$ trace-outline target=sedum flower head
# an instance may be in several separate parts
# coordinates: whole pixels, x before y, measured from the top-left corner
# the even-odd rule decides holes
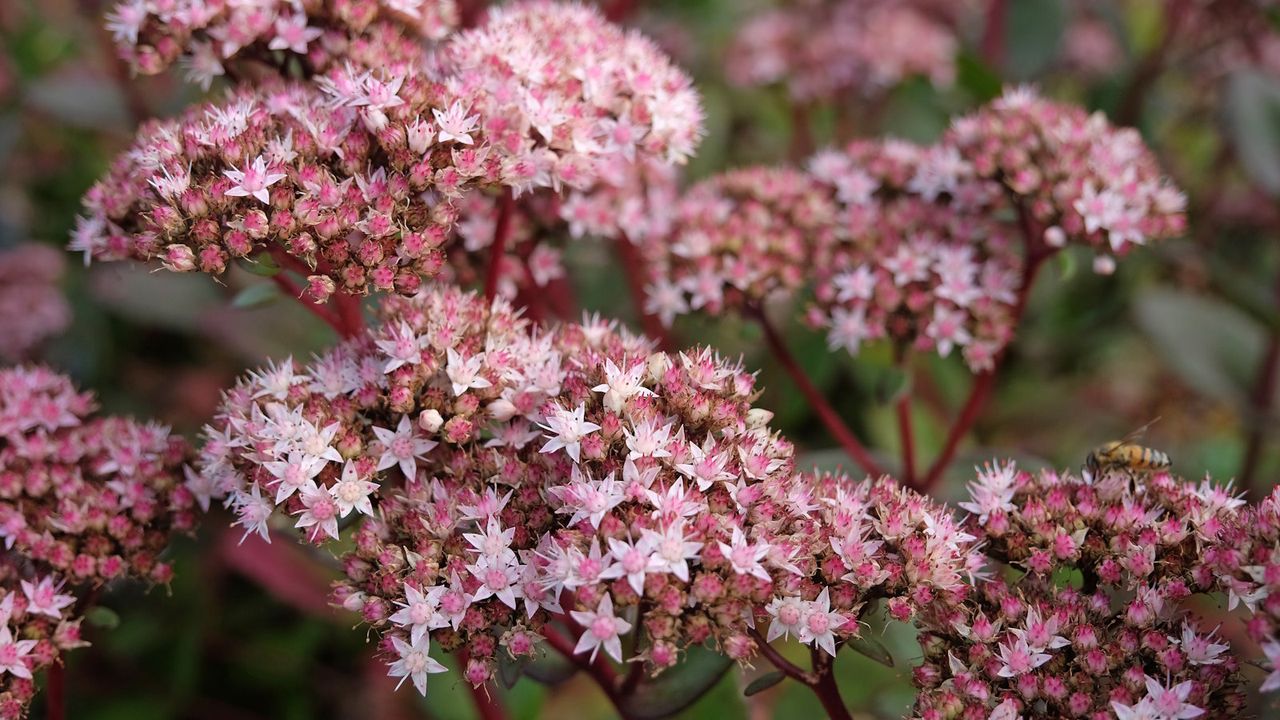
[[[939,88],[953,84],[958,46],[956,27],[960,10],[973,3],[942,3],[914,0],[910,2],[887,2],[883,0],[811,0],[765,11],[751,17],[739,29],[729,50],[727,68],[730,81],[741,86],[784,84],[792,98],[799,101],[829,100],[851,91],[863,96],[881,94],[904,80],[920,75]]]
[[[728,310],[758,305],[774,297],[791,295],[805,282],[812,245],[830,241],[837,206],[805,172],[779,168],[753,167],[727,172],[696,184],[679,199],[670,235],[650,237],[644,248],[652,276],[646,310],[669,325],[675,317],[696,311],[716,316]]]
[[[434,288],[388,304],[383,326],[302,367],[288,361],[253,374],[230,391],[217,421],[207,430],[196,494],[228,497],[246,531],[265,531],[274,522],[294,524],[320,542],[340,532],[342,484],[350,474],[352,498],[370,501],[369,513],[351,501],[353,517],[362,515],[335,599],[379,631],[392,675],[410,679],[421,691],[437,667],[423,659],[431,643],[470,654],[466,680],[478,684],[493,675],[500,653],[532,653],[531,636],[560,632],[551,621],[571,622],[574,652],[646,663],[654,674],[676,662],[678,650],[712,640],[739,661],[754,653],[753,627],[774,638],[783,633],[829,652],[856,633],[865,603],[884,599],[897,617],[909,617],[925,604],[961,594],[975,558],[972,543],[943,509],[887,479],[855,483],[843,476],[796,474],[791,445],[768,428],[769,413],[750,406],[757,392],[753,375],[703,348],[669,356],[597,319],[537,331],[499,300],[492,307],[455,289]],[[624,655],[622,639],[641,628],[643,641]]]
[[[967,602],[922,615],[924,663],[916,672],[918,717],[986,717],[1004,704],[1027,716],[1164,718],[1227,717],[1245,707],[1239,660],[1227,653],[1228,643],[1189,613],[1186,601],[1191,595],[1215,591],[1215,576],[1204,563],[1204,551],[1239,511],[1228,493],[1206,484],[1197,489],[1166,474],[1144,475],[1112,470],[1095,477],[1045,471],[1031,475],[1010,463],[980,468],[963,508],[973,513],[967,526],[1000,570],[979,584]]]
[[[0,536],[4,546],[0,554],[0,719],[23,718],[36,689],[34,674],[60,661],[60,652],[87,644],[80,639],[80,618],[91,589],[128,576],[166,585],[173,574],[169,564],[160,559],[173,533],[194,529],[195,500],[180,478],[189,451],[185,442],[162,426],[95,414],[92,395],[78,391],[67,378],[43,367],[18,367],[0,370]]]
[[[612,163],[651,160],[680,165],[692,154],[703,132],[701,102],[688,77],[648,39],[610,24],[596,9],[580,5],[533,0],[491,10],[483,26],[454,35],[442,48],[439,59],[450,91],[465,105],[476,108],[484,120],[483,131],[502,158],[504,183],[521,190],[543,187],[589,189]]]
[[[173,571],[160,557],[173,532],[191,530],[195,523],[195,500],[182,482],[181,467],[187,456],[187,445],[163,426],[94,415],[92,395],[77,392],[68,379],[40,366],[0,369],[0,536],[7,550],[62,575],[75,584],[99,585],[124,576],[143,578],[156,583],[167,583]]]
[[[26,357],[43,341],[62,332],[70,324],[71,309],[57,284],[63,273],[65,262],[62,254],[53,248],[33,243],[26,243],[0,253],[0,357],[12,362]]]
[[[63,593],[63,583],[54,576],[33,574],[26,580],[21,562],[11,555],[0,560],[0,720],[18,720],[27,717],[29,706],[37,691],[36,674],[56,663],[64,662],[60,657],[63,652],[87,645],[81,638],[81,618],[77,614],[74,596]]]
[[[291,62],[299,63],[307,72],[323,72],[344,61],[357,62],[368,68],[408,65],[422,60],[421,41],[443,39],[459,21],[455,0],[255,0],[249,3],[232,0],[121,0],[107,16],[107,28],[113,35],[119,54],[139,74],[157,74],[177,62],[183,64],[187,77],[207,89],[215,78],[227,75],[231,65],[270,66],[285,74]]]
[[[1185,196],[1161,174],[1156,160],[1134,128],[1113,128],[1101,113],[1088,114],[1080,108],[1043,99],[1032,88],[1022,87],[1011,90],[976,113],[954,120],[943,141],[963,157],[972,175],[999,183],[1028,215],[1049,247],[1059,247],[1069,242],[1092,247],[1104,260],[1096,266],[1108,270],[1115,265],[1111,258],[1124,255],[1135,246],[1176,236],[1185,228]]]
[[[988,182],[955,178],[964,163],[944,147],[925,148],[898,141],[875,142],[857,141],[843,151],[823,151],[808,162],[809,173],[833,198],[839,212],[830,241],[817,246],[813,260],[814,303],[806,318],[810,324],[826,330],[830,348],[857,354],[865,344],[886,338],[903,350],[961,354],[974,372],[990,369],[994,359],[1013,336],[1020,264],[1014,240],[1016,231],[992,212],[1002,198]]]
[[[444,261],[442,248],[458,212],[454,201],[469,187],[495,181],[499,172],[482,138],[475,134],[476,117],[463,105],[446,103],[441,87],[419,72],[395,76],[345,65],[315,84],[266,82],[259,88],[233,91],[224,101],[198,106],[176,119],[151,121],[141,129],[133,146],[84,197],[85,211],[69,245],[89,258],[159,260],[166,269],[222,274],[233,261],[268,251],[290,268],[309,276],[311,297],[319,302],[335,291],[362,294],[374,289],[414,293],[423,278],[435,275]]]

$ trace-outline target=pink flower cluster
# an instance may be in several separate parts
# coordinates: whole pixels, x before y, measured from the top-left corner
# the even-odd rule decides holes
[[[863,96],[882,93],[911,76],[924,76],[938,88],[953,84],[958,46],[956,27],[965,5],[918,0],[895,2],[883,0],[801,0],[784,8],[770,9],[751,17],[739,30],[728,54],[727,69],[730,80],[737,85],[750,86],[784,83],[793,98],[800,101],[831,100],[851,91]]]
[[[968,529],[985,544],[985,552],[1002,566],[1000,572],[979,586],[969,602],[932,613],[922,622],[925,662],[915,673],[923,692],[917,698],[916,714],[923,719],[1040,716],[1125,719],[1227,717],[1243,710],[1245,702],[1239,663],[1226,642],[1191,616],[1184,601],[1192,595],[1214,591],[1217,579],[1202,558],[1202,548],[1218,540],[1223,528],[1234,523],[1242,501],[1207,480],[1198,486],[1187,485],[1165,473],[1147,475],[1109,469],[1095,477],[1045,471],[1033,476],[1010,463],[985,467],[970,486],[970,500],[959,505],[973,514]]]
[[[531,655],[537,638],[570,631],[572,652],[645,662],[653,674],[674,664],[683,648],[713,639],[728,656],[745,661],[767,637],[791,636],[834,655],[839,642],[856,635],[863,604],[881,599],[900,620],[965,589],[965,578],[982,558],[944,509],[888,480],[854,483],[841,476],[796,474],[790,445],[768,429],[769,412],[750,407],[756,392],[753,376],[704,349],[669,356],[597,319],[538,332],[499,300],[492,308],[455,289],[439,289],[408,299],[392,299],[383,326],[298,369],[290,361],[253,374],[230,392],[220,417],[209,430],[194,491],[203,498],[227,494],[246,530],[266,533],[277,508],[316,542],[337,537],[341,517],[363,514],[336,598],[380,631],[392,673],[425,691],[427,675],[444,669],[426,654],[432,641],[467,654],[466,679],[476,685],[492,677],[500,654]],[[621,638],[642,626],[643,642],[624,659]]]
[[[837,206],[807,173],[783,168],[752,167],[730,171],[694,185],[680,198],[670,236],[651,236],[643,249],[651,278],[645,310],[669,326],[675,317],[696,311],[712,315],[761,305],[772,298],[788,296],[807,281],[814,246],[829,243],[836,229]]]
[[[1012,336],[1035,266],[1070,241],[1099,251],[1098,271],[1108,271],[1132,246],[1174,235],[1185,225],[1184,198],[1162,175],[1135,130],[1114,130],[1099,116],[1039,99],[1028,89],[1018,89],[952,125],[942,143],[921,147],[900,141],[855,142],[843,150],[825,150],[810,159],[806,172],[771,167],[734,170],[699,183],[679,199],[668,234],[648,237],[643,246],[651,278],[646,310],[668,324],[677,316],[696,311],[716,316],[727,310],[756,309],[771,298],[787,298],[811,284],[815,299],[806,320],[827,331],[830,348],[857,354],[864,343],[888,337],[900,348],[948,354],[958,349],[973,372],[989,370]]]
[[[829,347],[856,355],[865,342],[888,338],[902,352],[909,350],[935,352],[944,357],[959,349],[974,373],[991,369],[995,358],[1013,336],[1021,260],[1017,254],[1016,231],[992,211],[1003,199],[989,182],[969,180],[937,187],[937,168],[959,162],[946,147],[926,148],[899,141],[872,142],[858,141],[842,151],[823,151],[809,161],[809,172],[834,198],[838,211],[832,242],[817,247],[812,263],[815,301],[806,318],[811,325],[827,330]]]
[[[703,112],[689,77],[644,36],[609,24],[597,10],[585,6],[535,0],[492,9],[482,27],[456,34],[442,47],[439,59],[452,97],[481,113],[481,129],[501,158],[503,183],[522,191],[542,187],[588,189],[617,163],[655,160],[667,164],[683,164],[701,139]]]
[[[1232,522],[1226,523],[1213,542],[1204,551],[1205,564],[1217,578],[1221,589],[1227,593],[1229,609],[1244,606],[1250,615],[1246,628],[1251,639],[1260,645],[1270,666],[1270,673],[1261,688],[1264,693],[1280,690],[1280,487],[1258,504],[1242,509]]]
[[[0,357],[10,361],[22,359],[44,340],[61,333],[71,323],[70,308],[58,285],[65,263],[62,254],[53,248],[33,243],[27,243],[8,250],[0,251]]]
[[[59,657],[63,652],[87,645],[81,638],[81,618],[76,617],[75,597],[61,593],[61,584],[49,576],[34,575],[24,580],[21,565],[9,556],[0,561],[0,720],[19,720],[27,716],[28,708],[36,692],[35,674],[61,661]]]
[[[188,456],[188,445],[163,427],[116,418],[95,416],[92,395],[78,392],[67,378],[39,366],[0,369],[0,536],[5,546],[0,558],[0,719],[22,718],[35,691],[34,673],[58,661],[59,652],[81,646],[78,593],[63,592],[64,585],[96,587],[127,576],[165,585],[172,576],[171,566],[160,558],[174,532],[193,530],[196,520],[194,499],[183,483],[181,467]]]
[[[1136,246],[1178,235],[1185,229],[1185,196],[1161,175],[1158,163],[1134,128],[1115,129],[1100,112],[1090,115],[1080,108],[1042,99],[1031,88],[1017,88],[973,114],[954,120],[943,140],[964,161],[951,168],[950,179],[971,176],[998,182],[1026,215],[1025,220],[1050,249],[1072,242],[1092,247],[1099,253],[1095,268],[1104,273],[1114,269],[1114,260]]]
[[[422,61],[421,39],[438,40],[451,32],[459,19],[455,0],[123,0],[107,15],[107,26],[113,35],[120,54],[137,73],[158,74],[177,61],[183,64],[189,79],[208,89],[214,78],[226,75],[231,62],[253,62],[286,71],[291,58],[296,58],[308,73],[323,72],[339,61],[361,63],[364,67],[390,69],[389,64],[402,66]]]
[[[73,583],[99,585],[123,576],[142,578],[154,583],[168,583],[173,569],[159,558],[173,533],[192,530],[196,520],[194,499],[183,483],[181,467],[189,452],[186,443],[163,426],[139,423],[122,418],[93,416],[93,397],[76,391],[68,379],[47,369],[18,367],[0,371],[0,535],[5,548],[66,577]]]
[[[198,106],[177,119],[152,121],[142,128],[134,145],[85,196],[86,213],[74,233],[70,247],[96,259],[159,259],[167,269],[222,274],[230,263],[265,251],[308,279],[311,298],[320,302],[336,291],[360,295],[372,290],[416,291],[423,277],[435,276],[444,260],[443,246],[457,214],[455,200],[471,185],[496,182],[498,168],[477,128],[477,117],[459,103],[445,104],[440,86],[420,74],[390,76],[346,67],[322,78],[318,85],[268,82],[256,89],[237,90],[221,103]]]

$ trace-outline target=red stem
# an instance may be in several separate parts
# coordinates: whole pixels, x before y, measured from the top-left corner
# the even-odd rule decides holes
[[[613,0],[607,4],[605,11],[605,17],[611,22],[618,23],[625,19],[636,10],[639,5],[639,0]]]
[[[641,273],[645,265],[638,249],[624,232],[620,232],[613,243],[629,286],[635,311],[639,318],[645,334],[658,342],[659,349],[670,351],[675,347],[668,329],[662,323],[659,318],[646,312],[645,307],[647,294],[645,288],[645,280]]]
[[[910,393],[903,393],[896,403],[898,426],[902,458],[902,481],[909,486],[914,486],[916,479],[914,441],[911,413]]]
[[[482,720],[508,720],[506,709],[489,693],[488,684],[477,686],[463,680],[470,693],[478,716]],[[470,656],[465,647],[456,652],[461,666],[464,672]]]
[[[978,418],[983,406],[993,390],[995,376],[1007,355],[1007,346],[994,360],[992,369],[976,375],[968,397],[957,419],[948,432],[943,449],[916,489],[927,494],[939,481],[953,459],[961,439],[966,435]],[[1043,232],[1022,204],[1017,202],[1017,209],[1024,240],[1024,259],[1022,276],[1017,297],[1012,313],[1014,326],[1018,324],[1024,314],[1034,280],[1043,264],[1053,253],[1042,242]]]
[[[1183,0],[1177,0],[1166,5],[1166,14],[1167,25],[1159,44],[1146,55],[1135,68],[1121,96],[1122,101],[1115,114],[1115,123],[1124,126],[1133,126],[1139,121],[1147,93],[1161,74],[1168,54],[1180,32],[1183,18],[1191,14]]]
[[[810,687],[816,685],[816,677],[811,673],[790,662],[784,657],[755,629],[750,629],[749,633],[756,642],[757,647],[763,656],[781,672],[786,676]]]
[[[511,188],[507,187],[503,191],[499,204],[497,217],[495,222],[493,239],[490,248],[490,254],[484,289],[486,301],[491,304],[496,296],[508,239],[514,210],[514,198]]]
[[[792,105],[792,132],[789,153],[789,157],[792,162],[799,162],[813,153],[814,149],[814,140],[810,123],[811,108],[807,103],[797,102]]]
[[[845,705],[840,695],[839,689],[834,677],[833,668],[834,659],[817,648],[811,648],[812,663],[817,675],[817,681],[812,687],[827,714],[831,720],[853,720]]]
[[[339,292],[330,297],[343,326],[338,329],[340,335],[344,338],[354,337],[364,331],[365,325],[362,308],[362,301],[359,296]]]
[[[1258,370],[1258,375],[1254,385],[1251,400],[1252,417],[1247,420],[1252,424],[1247,437],[1246,450],[1239,476],[1241,488],[1247,492],[1251,498],[1256,500],[1262,494],[1261,489],[1254,486],[1266,438],[1264,431],[1267,425],[1277,387],[1278,375],[1280,371],[1280,330],[1272,329],[1265,352]],[[1280,305],[1280,279],[1278,279],[1275,289],[1277,304]]]
[[[46,720],[64,720],[66,716],[66,707],[65,668],[60,660],[55,660],[46,673]]]
[[[762,637],[755,629],[749,631],[755,640],[760,653],[784,675],[806,686],[815,694],[829,717],[834,720],[851,720],[851,716],[844,704],[833,674],[833,659],[816,648],[811,650],[812,671],[807,671],[792,663],[785,658]]]
[[[984,31],[981,41],[981,51],[983,59],[989,68],[995,72],[997,76],[1003,76],[1004,52],[1008,6],[1007,0],[988,0]]]
[[[854,460],[871,476],[878,477],[885,474],[866,448],[843,421],[797,361],[761,308],[748,308],[748,314],[754,316],[764,332],[766,342],[774,356],[782,365],[831,434]]]
[[[272,276],[273,281],[283,290],[298,301],[311,312],[331,327],[343,338],[350,338],[362,332],[365,326],[359,297],[339,292],[334,294],[328,303],[318,304],[304,297],[305,291],[284,274],[284,270],[292,271],[305,278],[313,271],[298,258],[279,245],[270,245],[267,253],[283,271]]]
[[[304,291],[294,282],[282,272],[275,275],[270,279],[286,294],[299,301],[301,305],[314,315],[331,327],[341,335],[343,331],[343,322],[327,305],[317,304],[303,298]]]
[[[588,655],[574,653],[574,643],[560,635],[549,625],[545,625],[541,631],[543,636],[553,648],[593,678],[611,700],[616,702],[618,698],[618,675],[612,666],[599,655],[593,663]]]

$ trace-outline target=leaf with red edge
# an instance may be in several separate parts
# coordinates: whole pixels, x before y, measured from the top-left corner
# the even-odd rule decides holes
[[[321,565],[301,548],[289,542],[280,541],[269,543],[253,533],[241,541],[235,531],[224,531],[218,542],[218,553],[227,567],[252,580],[281,602],[304,613],[325,619],[336,620],[340,617],[329,603],[329,587],[338,576]]]

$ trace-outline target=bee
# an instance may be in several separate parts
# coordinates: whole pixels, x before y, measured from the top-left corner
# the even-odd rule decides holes
[[[1160,418],[1156,418],[1119,440],[1107,442],[1091,451],[1086,459],[1085,468],[1096,478],[1102,471],[1125,471],[1131,474],[1156,472],[1168,469],[1171,464],[1169,456],[1162,451],[1140,445],[1134,441],[1142,436],[1149,427]]]

